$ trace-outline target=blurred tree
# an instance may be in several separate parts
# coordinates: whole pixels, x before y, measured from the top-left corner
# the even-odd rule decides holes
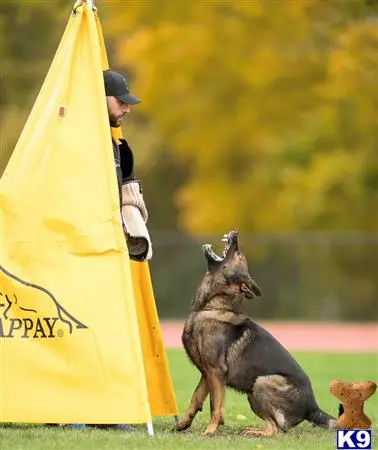
[[[2,173],[24,124],[31,107],[42,84],[65,27],[70,11],[67,0],[57,0],[44,2],[5,0],[0,3],[0,130],[1,138],[0,173]]]
[[[49,2],[6,1],[0,3],[0,33],[1,37],[0,44],[1,71],[2,89],[3,93],[1,106],[12,104],[23,106],[24,102],[35,94],[36,81],[44,78],[51,61],[51,57],[55,52],[70,12],[67,8],[67,0],[56,0]]]
[[[377,156],[378,128],[378,59],[378,3],[374,1],[325,2],[321,0],[264,2],[223,1],[179,2],[164,0],[158,2],[129,2],[126,9],[119,3],[98,2],[106,37],[114,49],[113,64],[127,71],[133,79],[133,87],[144,100],[135,112],[138,119],[131,135],[138,143],[145,160],[155,162],[140,168],[152,189],[145,190],[149,203],[165,212],[167,199],[161,198],[160,180],[172,187],[173,213],[169,221],[177,214],[177,226],[193,235],[220,233],[235,227],[242,231],[329,230],[358,230],[373,232],[378,231],[378,160]],[[339,317],[367,319],[373,314],[378,282],[375,277],[378,262],[376,245],[367,253],[358,244],[347,252],[333,247],[326,261],[333,274],[327,282],[318,280],[315,262],[311,265],[311,255],[307,252],[299,258],[300,276],[310,304],[315,310],[321,299],[333,298],[334,305],[343,305],[339,311]],[[308,305],[300,305],[289,289],[278,294],[284,299],[277,308],[281,315],[306,315],[312,308]],[[285,267],[285,254],[272,247],[272,254],[265,257],[279,262],[278,267]],[[153,131],[143,143],[145,129]],[[353,281],[346,287],[345,279]]]
[[[333,3],[320,1],[252,2],[211,1],[183,3],[167,1],[129,4],[125,9],[118,3],[97,2],[102,15],[107,38],[116,43],[114,63],[134,75],[133,85],[144,101],[138,114],[144,119],[134,132],[143,134],[146,122],[153,122],[156,135],[145,144],[143,151],[164,166],[165,155],[173,153],[177,164],[186,168],[180,189],[174,195],[181,227],[191,233],[218,232],[238,224],[239,229],[255,230],[334,229],[353,229],[374,230],[378,229],[377,190],[377,158],[372,157],[377,140],[377,82],[378,77],[376,20],[377,4],[363,0]],[[171,172],[167,167],[167,179]]]

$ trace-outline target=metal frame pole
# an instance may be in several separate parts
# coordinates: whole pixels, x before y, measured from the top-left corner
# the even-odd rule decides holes
[[[153,423],[152,422],[148,422],[147,425],[146,423],[148,435],[153,436],[155,436],[153,425]]]

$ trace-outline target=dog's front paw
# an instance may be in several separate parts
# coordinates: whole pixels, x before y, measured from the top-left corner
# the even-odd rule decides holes
[[[184,431],[190,427],[191,425],[191,421],[185,420],[184,419],[180,421],[175,425],[174,431],[175,431],[179,432]]]
[[[202,436],[211,437],[215,436],[215,432],[210,432],[206,430],[202,433]]]
[[[218,427],[214,424],[209,424],[206,429],[202,434],[203,436],[207,436],[210,437],[214,436],[216,432]]]

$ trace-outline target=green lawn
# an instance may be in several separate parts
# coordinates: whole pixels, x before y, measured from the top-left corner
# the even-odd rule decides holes
[[[262,423],[250,410],[245,397],[232,391],[228,391],[226,401],[226,423],[215,438],[205,438],[199,434],[205,429],[209,416],[209,408],[198,414],[190,430],[182,434],[171,433],[174,423],[173,418],[154,418],[155,437],[148,437],[144,426],[137,426],[137,431],[126,433],[118,431],[108,431],[91,429],[77,430],[58,428],[48,428],[36,425],[4,424],[0,425],[0,450],[41,450],[57,449],[62,450],[88,449],[92,450],[97,449],[111,450],[116,449],[169,449],[173,450],[190,449],[277,449],[281,450],[336,449],[335,433],[316,428],[307,423],[302,424],[288,433],[274,438],[245,439],[237,435],[244,427],[253,425],[257,426]],[[367,379],[378,381],[378,355],[368,354],[302,353],[297,352],[295,355],[310,377],[320,406],[329,413],[337,415],[338,401],[329,393],[328,386],[330,379],[339,378],[349,381],[357,381]],[[180,415],[187,406],[195,386],[199,378],[197,371],[188,361],[184,353],[176,350],[167,352],[169,359]],[[376,394],[366,402],[365,412],[373,420],[375,436],[378,429],[378,396]]]

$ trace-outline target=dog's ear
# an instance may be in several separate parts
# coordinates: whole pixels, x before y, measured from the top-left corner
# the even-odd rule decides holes
[[[253,298],[262,299],[264,296],[262,291],[255,281],[251,278],[247,282],[243,282],[240,287],[241,290],[247,298]]]

